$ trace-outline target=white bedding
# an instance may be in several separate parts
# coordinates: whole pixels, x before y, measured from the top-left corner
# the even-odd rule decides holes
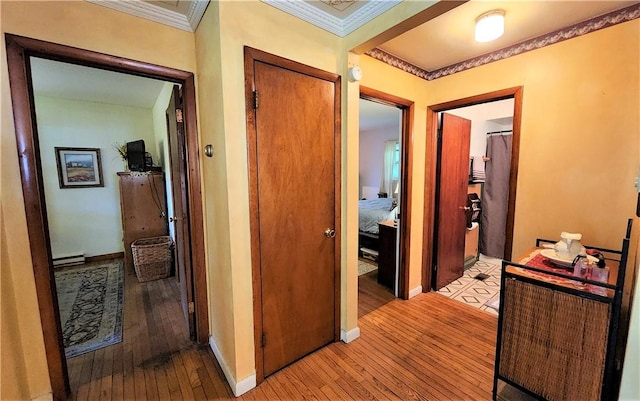
[[[375,198],[377,199],[361,200],[359,202],[359,230],[365,232],[375,234],[379,233],[378,223],[387,220],[394,220],[396,214],[397,206],[392,208],[393,198]]]

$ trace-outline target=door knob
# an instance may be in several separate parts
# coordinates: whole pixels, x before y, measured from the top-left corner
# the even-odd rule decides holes
[[[324,235],[328,238],[334,238],[336,234],[335,229],[329,228],[328,228],[324,231]]]
[[[472,210],[471,209],[471,207],[465,206],[464,207],[462,206],[458,208],[461,210],[468,211]]]

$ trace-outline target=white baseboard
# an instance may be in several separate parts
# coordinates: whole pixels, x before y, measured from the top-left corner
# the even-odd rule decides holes
[[[53,401],[53,395],[50,391],[49,393],[46,393],[31,399],[31,401]]]
[[[359,327],[357,327],[348,331],[347,331],[343,329],[341,331],[341,341],[348,343],[352,342],[360,336],[360,331]]]
[[[414,288],[409,291],[408,298],[410,299],[422,293],[422,286],[420,285]]]
[[[236,381],[231,372],[214,340],[212,336],[210,336],[209,343],[212,350],[225,375],[226,378],[235,396],[238,397],[252,389],[256,387],[256,374],[255,372],[251,375],[241,380],[236,382]]]

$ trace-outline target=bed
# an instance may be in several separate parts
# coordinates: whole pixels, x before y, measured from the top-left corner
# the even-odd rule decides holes
[[[359,249],[366,248],[376,251],[379,249],[378,242],[378,238],[379,230],[378,223],[382,221],[395,219],[397,210],[396,202],[394,198],[378,198],[374,199],[365,199],[359,201]]]

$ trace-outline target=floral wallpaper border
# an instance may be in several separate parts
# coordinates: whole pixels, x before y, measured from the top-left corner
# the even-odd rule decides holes
[[[490,53],[432,71],[427,71],[408,62],[394,56],[378,48],[372,49],[364,54],[426,80],[432,80],[484,65],[492,62],[501,60],[566,40],[577,37],[624,22],[640,18],[640,4],[636,4],[568,27],[525,41]]]

